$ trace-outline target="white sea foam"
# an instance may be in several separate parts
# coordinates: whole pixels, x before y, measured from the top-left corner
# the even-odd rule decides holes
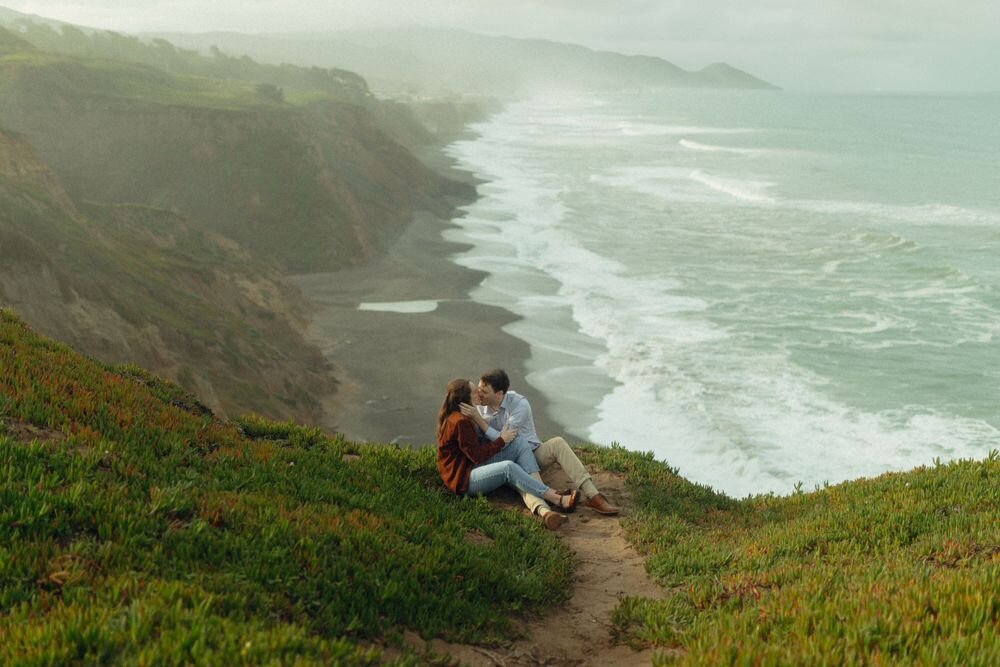
[[[671,125],[648,123],[641,123],[626,121],[617,122],[617,127],[622,134],[628,136],[661,136],[684,135],[724,135],[752,133],[754,130],[750,128],[734,128],[699,126]]]
[[[716,199],[714,195],[698,185],[690,178],[692,169],[680,167],[645,167],[613,167],[602,173],[589,175],[589,179],[592,183],[652,196],[667,202],[682,203],[709,203]]]
[[[763,492],[789,493],[800,480],[809,487],[828,481],[835,482],[929,462],[935,455],[945,459],[981,456],[1000,435],[998,431],[984,422],[928,412],[898,411],[866,412],[841,406],[818,393],[809,378],[779,358],[770,366],[725,355],[725,368],[706,369],[698,381],[687,374],[646,374],[644,363],[622,369],[622,377],[628,379],[601,402],[600,419],[590,430],[591,439],[598,442],[616,441],[633,450],[650,451],[678,468],[682,474],[737,496]]]
[[[1000,214],[975,208],[940,204],[900,205],[871,202],[815,200],[783,198],[769,194],[776,184],[765,180],[738,179],[701,170],[669,165],[658,166],[646,165],[626,167],[614,166],[602,173],[591,175],[592,182],[628,190],[657,197],[665,201],[680,203],[699,203],[713,201],[703,193],[685,186],[684,180],[693,181],[730,197],[736,203],[747,205],[773,206],[813,213],[898,221],[913,225],[968,226],[1000,227]]]
[[[681,139],[678,143],[683,147],[690,150],[716,153],[731,154],[745,156],[761,155],[764,151],[760,149],[752,149],[706,144],[692,141],[687,139]]]
[[[896,205],[868,202],[813,200],[785,200],[782,205],[791,208],[820,213],[892,219],[914,225],[971,226],[1000,226],[1000,214],[973,208],[939,204],[905,205]]]
[[[822,266],[822,272],[826,274],[833,274],[837,272],[842,264],[847,260],[841,259],[826,261]]]
[[[594,174],[589,177],[591,182],[654,196],[669,202],[682,203],[704,203],[733,201],[738,204],[774,204],[778,199],[765,193],[775,184],[767,181],[729,178],[707,173],[703,170],[672,166],[643,166],[639,167],[614,167],[601,174]],[[726,195],[725,199],[719,200],[718,194]]]
[[[857,312],[843,311],[825,321],[816,319],[812,325],[814,330],[861,335],[880,333],[890,330],[912,326],[912,321],[908,321],[883,313]]]
[[[950,301],[960,295],[979,292],[980,288],[974,285],[956,286],[951,286],[938,284],[934,284],[914,289],[903,291],[899,293],[899,297],[906,299],[939,299],[943,298]]]
[[[773,187],[773,183],[722,178],[706,174],[699,170],[695,170],[689,174],[689,178],[712,189],[726,194],[740,200],[756,203],[775,203],[775,199],[765,194],[763,190]]]

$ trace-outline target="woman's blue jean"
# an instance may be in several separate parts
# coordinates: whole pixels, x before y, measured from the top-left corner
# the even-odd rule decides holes
[[[538,472],[539,468],[531,446],[522,438],[516,438],[497,454],[473,469],[470,473],[467,495],[487,494],[505,484],[512,486],[521,492],[527,492],[542,498],[549,487],[530,476],[530,473]]]

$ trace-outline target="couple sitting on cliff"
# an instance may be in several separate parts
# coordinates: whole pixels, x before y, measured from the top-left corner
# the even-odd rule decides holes
[[[486,494],[506,484],[518,490],[531,513],[538,515],[548,529],[555,530],[567,520],[565,513],[573,512],[583,493],[585,504],[601,514],[617,514],[619,509],[611,505],[594,485],[588,472],[564,439],[558,436],[541,443],[535,430],[530,405],[525,397],[509,389],[510,381],[504,370],[496,369],[483,374],[477,386],[467,379],[452,380],[438,415],[438,441],[437,460],[439,472],[446,486],[455,493],[467,495]],[[542,482],[539,471],[557,462],[573,481],[574,489],[556,492]]]

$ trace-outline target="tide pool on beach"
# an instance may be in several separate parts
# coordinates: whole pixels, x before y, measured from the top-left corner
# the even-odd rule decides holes
[[[407,313],[425,313],[432,312],[438,308],[439,300],[411,300],[409,301],[387,302],[362,302],[357,306],[358,310],[384,312]]]
[[[472,245],[453,261],[490,274],[469,296],[521,316],[503,329],[530,344],[526,394],[545,394],[552,418],[597,443],[653,452],[689,478],[735,495],[791,492],[799,482],[810,487],[955,458],[982,458],[1000,443],[1000,262],[1000,160],[1000,96],[838,95],[751,91],[670,91],[653,93],[551,95],[518,102],[473,128],[477,136],[448,147],[458,164],[486,182],[445,239]]]

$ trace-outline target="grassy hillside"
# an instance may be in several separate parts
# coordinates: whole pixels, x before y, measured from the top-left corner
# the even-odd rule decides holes
[[[603,466],[627,472],[638,509],[625,521],[630,538],[648,555],[647,570],[672,593],[663,602],[627,598],[618,609],[616,621],[623,640],[665,648],[658,662],[701,665],[740,664],[789,665],[902,664],[941,665],[1000,665],[1000,454],[994,449],[984,461],[961,461],[841,484],[787,497],[754,497],[738,502],[688,484],[650,458],[614,449],[596,451],[592,459]]]
[[[103,366],[35,334],[9,312],[0,311],[0,511],[0,659],[5,664],[65,664],[73,661],[178,664],[371,663],[408,628],[424,636],[481,643],[509,637],[511,614],[550,611],[570,583],[572,560],[553,536],[519,513],[502,512],[485,500],[461,500],[444,491],[437,478],[433,447],[414,451],[379,445],[357,445],[305,428],[251,416],[221,423],[178,388],[133,366]],[[738,501],[690,483],[647,454],[586,446],[580,453],[597,466],[626,473],[632,498],[622,522],[667,594],[663,601],[626,597],[613,619],[621,641],[658,647],[657,664],[840,664],[992,665],[1000,654],[1000,456],[994,450],[985,461],[954,462],[779,498],[767,495]],[[402,659],[416,665],[430,657],[410,655]]]
[[[4,664],[336,664],[374,664],[382,643],[392,643],[406,627],[429,637],[484,641],[510,633],[509,615],[557,601],[569,582],[571,561],[556,540],[524,516],[495,510],[488,502],[457,499],[439,485],[431,449],[411,453],[391,446],[356,446],[309,429],[249,416],[236,422],[219,422],[174,386],[133,367],[105,367],[35,334],[9,312],[0,311],[0,506],[0,662]]]
[[[377,104],[364,79],[355,73],[335,68],[302,67],[260,64],[247,57],[232,57],[216,49],[207,57],[193,50],[181,49],[162,39],[143,41],[136,37],[105,30],[82,29],[69,24],[53,25],[35,17],[10,12],[5,15],[0,12],[0,22],[24,41],[44,51],[62,54],[145,64],[172,74],[257,83],[270,83],[291,94],[313,95],[320,93],[345,101],[361,104]]]

